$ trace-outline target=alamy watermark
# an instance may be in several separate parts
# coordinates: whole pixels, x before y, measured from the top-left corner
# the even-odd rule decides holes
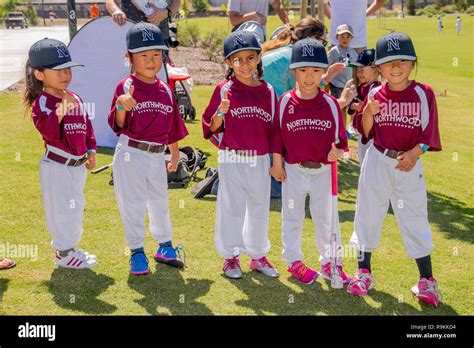
[[[0,243],[0,258],[14,258],[12,259],[25,258],[29,259],[32,261],[37,261],[38,257],[38,245],[30,244],[11,244],[7,242],[5,243]]]

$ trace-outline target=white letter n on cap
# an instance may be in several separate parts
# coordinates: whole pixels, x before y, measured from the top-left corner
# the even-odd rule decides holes
[[[304,57],[309,56],[313,57],[314,55],[314,47],[311,45],[304,44],[302,50],[302,56]]]
[[[389,38],[388,40],[387,47],[387,51],[400,50],[400,44],[398,38]]]
[[[244,37],[240,34],[237,34],[233,36],[233,40],[234,46],[241,46],[245,45],[245,41]]]
[[[154,37],[153,32],[148,29],[141,29],[142,31],[142,41],[144,42],[149,40],[154,41]]]
[[[63,46],[57,45],[56,47],[58,55],[58,59],[59,58],[69,57],[68,53],[65,47]]]

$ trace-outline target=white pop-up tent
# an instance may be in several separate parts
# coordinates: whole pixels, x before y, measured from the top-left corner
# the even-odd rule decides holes
[[[72,81],[69,88],[81,97],[88,112],[93,126],[98,145],[105,147],[115,147],[118,138],[108,125],[107,118],[115,89],[119,81],[130,73],[130,66],[125,57],[126,50],[126,33],[133,26],[134,22],[127,20],[124,26],[120,26],[113,22],[112,18],[107,16],[96,19],[87,23],[75,34],[68,46],[73,60],[86,66],[74,68]],[[166,75],[163,67],[158,76],[166,81]]]

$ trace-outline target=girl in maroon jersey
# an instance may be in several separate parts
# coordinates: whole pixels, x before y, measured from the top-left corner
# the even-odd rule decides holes
[[[205,111],[202,118],[204,137],[208,139],[212,137],[217,140],[219,151],[218,165],[219,185],[216,210],[215,245],[218,252],[224,259],[223,269],[225,276],[234,279],[242,278],[239,257],[242,253],[246,253],[251,257],[250,268],[270,277],[278,277],[278,272],[268,261],[265,256],[270,251],[270,244],[268,238],[268,220],[270,200],[270,160],[269,156],[272,119],[275,111],[276,96],[272,86],[261,80],[262,73],[261,64],[261,46],[254,34],[248,31],[235,31],[224,40],[224,57],[229,69],[227,79],[217,86]]]
[[[359,131],[367,139],[373,139],[373,143],[366,152],[359,179],[354,226],[351,242],[359,252],[358,272],[349,285],[347,291],[356,296],[365,296],[375,283],[371,268],[371,255],[380,242],[383,222],[390,203],[396,217],[409,257],[416,260],[420,276],[418,283],[410,289],[417,298],[436,308],[441,299],[437,282],[433,275],[430,255],[434,249],[431,230],[428,220],[426,186],[420,156],[429,151],[441,151],[441,145],[438,126],[438,116],[435,95],[430,86],[408,79],[418,59],[411,39],[404,33],[392,32],[379,39],[376,48],[376,59],[375,63],[386,82],[380,86],[371,90],[361,107],[362,113],[358,114]]]
[[[29,51],[29,58],[26,68],[26,87],[24,95],[25,106],[32,111],[32,118],[36,127],[43,137],[47,151],[40,161],[40,179],[47,226],[53,240],[51,244],[56,250],[55,263],[60,267],[74,269],[90,268],[97,265],[96,257],[76,247],[82,237],[82,222],[85,203],[84,188],[87,173],[86,168],[92,170],[95,165],[96,142],[92,125],[80,96],[66,89],[72,80],[71,67],[80,65],[71,61],[70,53],[64,43],[51,39],[42,39],[32,45]]]

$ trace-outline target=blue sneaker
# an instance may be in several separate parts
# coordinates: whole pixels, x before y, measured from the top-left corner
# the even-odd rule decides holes
[[[130,258],[130,273],[134,275],[145,275],[149,273],[148,263],[148,259],[145,254],[143,248],[139,248],[139,249],[132,250],[132,254]]]
[[[161,243],[154,256],[154,259],[158,262],[163,263],[179,268],[183,268],[185,265],[186,257],[184,249],[184,246],[180,245],[174,248],[172,245],[171,241],[165,243]],[[181,250],[184,254],[184,260],[181,260]]]

